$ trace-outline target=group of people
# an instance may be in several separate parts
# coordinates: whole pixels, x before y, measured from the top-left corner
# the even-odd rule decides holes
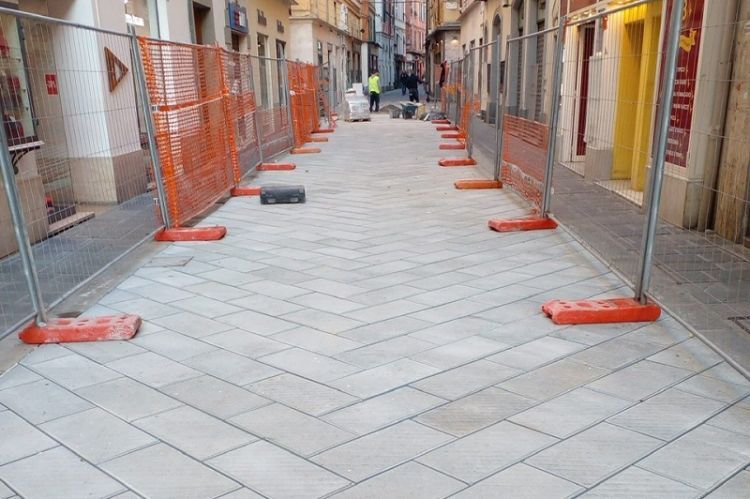
[[[405,96],[408,90],[410,102],[415,102],[419,103],[419,85],[424,81],[418,77],[413,70],[409,75],[404,71],[400,75],[399,79],[401,84],[402,94]],[[369,109],[372,113],[375,107],[375,112],[379,112],[380,98],[380,92],[381,94],[379,73],[376,69],[371,75],[368,80],[369,104]]]

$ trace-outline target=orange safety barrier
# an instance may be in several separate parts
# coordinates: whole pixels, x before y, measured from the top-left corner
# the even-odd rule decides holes
[[[237,165],[237,145],[234,139],[232,107],[224,75],[225,53],[221,48],[183,44],[143,38],[138,39],[143,62],[146,83],[151,103],[156,139],[166,195],[166,204],[173,227],[178,229],[213,204],[235,185]]]
[[[319,83],[317,75],[317,67],[306,63],[287,61],[289,85],[291,96],[292,115],[295,147],[291,153],[321,152],[316,148],[304,148],[305,143],[312,142],[312,133],[320,128],[319,112]]]

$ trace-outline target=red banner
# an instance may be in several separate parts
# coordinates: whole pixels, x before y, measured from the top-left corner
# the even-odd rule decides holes
[[[703,12],[705,0],[685,0],[681,21],[679,48],[676,70],[673,100],[671,110],[666,155],[667,162],[683,167],[687,167],[687,157],[689,145],[695,95]],[[666,23],[663,51],[664,55],[669,34],[668,24],[671,14],[673,0],[667,0],[665,17]],[[662,69],[665,62],[662,58]]]

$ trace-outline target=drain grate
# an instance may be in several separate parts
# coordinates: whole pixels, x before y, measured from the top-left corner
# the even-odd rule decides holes
[[[747,333],[750,333],[750,316],[738,316],[736,317],[729,317],[728,320],[734,323]]]

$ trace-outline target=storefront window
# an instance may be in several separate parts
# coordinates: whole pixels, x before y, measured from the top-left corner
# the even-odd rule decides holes
[[[158,17],[156,7],[156,0],[124,0],[125,12],[125,16],[127,24],[134,27],[137,35],[142,36],[147,36],[155,38],[159,38]]]
[[[0,15],[0,105],[5,132],[10,146],[16,146],[36,140],[31,105],[28,82],[20,40],[18,23],[14,16]],[[56,82],[51,82],[55,87],[56,92]]]

